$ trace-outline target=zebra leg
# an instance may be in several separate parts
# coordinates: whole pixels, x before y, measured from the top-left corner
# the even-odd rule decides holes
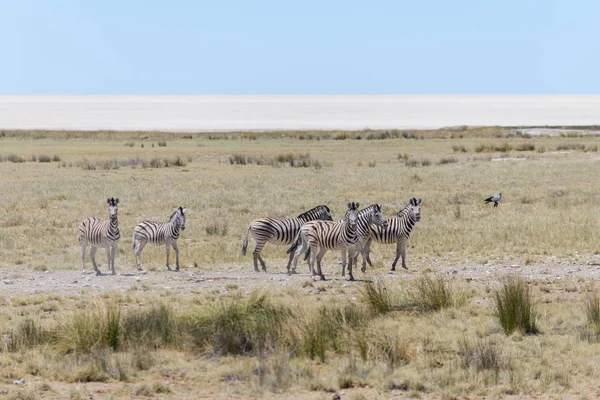
[[[177,244],[177,242],[173,242],[172,246],[176,254],[176,270],[174,271],[179,271],[179,252]]]
[[[342,277],[346,276],[345,275],[346,263],[347,263],[346,258],[346,249],[342,249],[341,251],[342,267]]]
[[[364,247],[363,260],[363,267],[366,271],[365,259],[371,268],[373,268],[373,266],[372,262],[370,258],[370,248],[372,243],[372,239],[369,239],[365,245]]]
[[[294,267],[293,271],[290,271],[290,269],[292,262],[295,257],[294,258],[295,253],[292,251],[290,254],[288,262],[287,267],[288,274],[294,273],[295,275],[296,271]]]
[[[326,280],[321,267],[321,262],[328,248],[322,247],[316,255],[315,258],[316,258],[317,268],[318,275],[320,276],[322,281]]]
[[[300,234],[301,244],[300,248],[295,251],[294,255],[293,268],[291,273],[296,273],[297,263],[299,256],[303,254],[307,251],[308,246],[307,242],[302,234]],[[309,258],[308,263],[309,267],[309,271],[311,276],[314,275],[313,270],[313,265],[311,264],[310,257]]]
[[[400,254],[402,258],[402,268],[408,270],[405,260],[406,256],[406,249],[407,239],[402,239],[400,243]]]
[[[110,272],[111,272],[111,259],[112,261],[111,252],[112,252],[111,245],[107,244],[104,246],[107,257],[107,271]]]
[[[353,261],[355,268],[358,264],[358,258],[359,252],[362,256],[362,261],[363,259],[361,270],[362,274],[366,272],[366,255],[365,245],[359,242],[357,246]]]
[[[169,264],[170,245],[169,243],[168,243],[166,243],[166,267],[170,272],[171,270]]]
[[[349,255],[349,261],[348,265],[349,279],[350,281],[354,281],[356,279],[353,277],[352,270],[353,264],[355,261],[355,252],[354,250],[350,250],[348,251]]]
[[[259,273],[258,264],[259,259],[260,261],[264,271],[266,271],[266,266],[264,261],[260,256],[260,254],[263,248],[266,243],[266,241],[260,241],[255,238],[256,244],[253,254],[254,271]]]
[[[117,251],[118,246],[118,242],[114,243],[113,243],[111,247],[111,256],[110,254],[111,262],[111,267],[112,275],[114,275],[116,274],[115,269],[115,259]]]
[[[136,265],[138,270],[142,270],[143,267],[141,263],[141,253],[143,249],[146,244],[146,242],[138,242],[134,251],[136,256]]]
[[[257,257],[261,264],[262,268],[262,269],[265,273],[267,271],[266,267],[266,263],[265,262],[261,256],[259,253]]]
[[[85,241],[81,241],[82,251],[82,257],[81,255],[82,263],[82,273],[86,272],[85,271],[85,261],[84,263],[85,257],[85,252],[87,243]]]
[[[93,267],[96,273],[96,275],[103,275],[97,267],[95,259],[95,254],[98,248],[92,245],[90,249],[90,258],[92,262]]]

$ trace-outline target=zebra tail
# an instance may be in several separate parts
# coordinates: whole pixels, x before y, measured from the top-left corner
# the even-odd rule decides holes
[[[306,252],[305,251],[305,255],[304,259],[305,261],[309,259],[311,252],[311,250],[309,246]]]
[[[245,234],[242,245],[242,255],[245,256],[247,251],[248,242],[248,238],[250,227],[251,226],[249,226]]]
[[[292,243],[292,245],[287,249],[286,254],[289,254],[293,252],[297,249],[300,239],[300,231],[298,231],[298,232]]]

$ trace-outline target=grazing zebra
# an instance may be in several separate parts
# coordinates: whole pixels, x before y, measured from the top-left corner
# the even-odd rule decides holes
[[[396,264],[400,256],[402,257],[402,268],[408,269],[405,262],[406,246],[407,241],[414,226],[421,218],[421,199],[412,198],[407,206],[399,212],[397,217],[387,220],[388,224],[386,228],[371,225],[370,228],[369,236],[361,252],[363,256],[363,265],[361,269],[364,272],[366,268],[365,259],[369,266],[373,267],[370,257],[370,247],[373,241],[384,244],[388,244],[397,243],[396,255],[391,270],[395,271]]]
[[[263,248],[267,242],[277,245],[290,245],[304,223],[315,220],[332,220],[329,207],[325,205],[321,205],[301,214],[296,218],[265,218],[257,219],[251,222],[245,234],[242,245],[242,254],[246,255],[249,231],[251,232],[256,244],[253,254],[254,271],[258,272],[258,261],[260,261],[263,271],[266,271],[266,265],[260,254]],[[288,273],[294,254],[290,254],[287,266]]]
[[[502,193],[501,191],[498,195],[492,196],[484,200],[486,205],[487,204],[491,202],[495,203],[494,204],[494,207],[497,207],[499,202],[502,200]]]
[[[175,251],[176,257],[176,271],[179,271],[179,252],[177,242],[181,230],[185,230],[186,208],[179,207],[174,210],[167,223],[158,223],[150,221],[145,221],[138,223],[134,229],[133,236],[133,249],[136,256],[136,263],[138,271],[142,269],[140,258],[141,253],[144,247],[148,242],[156,245],[166,245],[166,267],[170,271],[169,260],[170,247],[172,246]]]
[[[365,208],[358,213],[358,220],[357,231],[360,238],[356,245],[356,249],[354,263],[355,266],[358,252],[363,253],[364,238],[368,238],[371,227],[372,224],[380,227],[384,229],[388,227],[388,220],[385,220],[381,212],[381,205],[377,204],[373,204]],[[346,261],[346,249],[342,249],[342,277],[345,277]],[[361,271],[364,272],[365,268]]]
[[[294,270],[296,269],[298,256],[308,251],[309,261],[309,268],[312,275],[315,275],[314,263],[316,258],[317,266],[317,273],[323,281],[325,278],[322,272],[321,261],[325,253],[329,250],[338,249],[336,250],[348,249],[350,255],[348,268],[349,272],[350,280],[354,280],[352,273],[352,263],[354,259],[354,247],[360,238],[358,234],[358,212],[359,202],[353,202],[348,204],[349,209],[343,220],[338,222],[328,221],[314,221],[308,222],[302,226],[292,245],[287,251],[289,253],[293,252],[297,247],[301,239],[302,245],[294,254]]]
[[[118,225],[118,208],[119,198],[107,198],[109,217],[109,221],[93,217],[89,217],[80,224],[77,237],[82,247],[82,272],[85,272],[85,250],[88,243],[91,245],[90,256],[96,275],[102,275],[95,262],[95,254],[98,247],[104,247],[107,255],[108,263],[108,269],[115,276],[114,262],[120,236]]]

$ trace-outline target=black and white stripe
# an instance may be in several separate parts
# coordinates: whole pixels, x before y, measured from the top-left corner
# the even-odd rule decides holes
[[[179,207],[175,209],[168,222],[164,223],[159,223],[151,221],[145,221],[138,223],[134,229],[133,236],[133,249],[136,256],[136,263],[138,270],[142,269],[140,258],[141,253],[145,245],[149,243],[156,245],[166,245],[166,266],[170,271],[169,260],[170,247],[174,248],[176,256],[176,271],[179,271],[179,252],[177,242],[181,231],[185,230],[186,208]]]
[[[95,258],[95,254],[98,247],[103,247],[106,251],[108,263],[108,270],[115,274],[114,262],[120,236],[118,225],[118,208],[119,198],[107,198],[109,216],[109,220],[102,219],[93,217],[89,217],[80,224],[77,237],[82,247],[82,272],[85,272],[85,251],[87,244],[91,244],[90,255],[93,267],[97,275],[102,275],[96,264]]]
[[[277,245],[291,245],[299,231],[301,226],[307,222],[315,220],[332,220],[329,207],[325,205],[321,205],[301,214],[295,218],[263,218],[252,221],[246,231],[242,245],[242,254],[246,255],[249,233],[251,233],[256,243],[253,253],[254,270],[258,273],[258,261],[260,261],[263,271],[266,271],[266,265],[260,254],[262,250],[267,242]],[[290,255],[288,262],[287,269],[289,272],[293,254]]]
[[[370,247],[373,242],[385,244],[397,243],[396,255],[391,270],[395,271],[396,264],[400,256],[402,257],[402,268],[408,269],[405,262],[406,248],[406,244],[409,238],[414,225],[421,219],[421,199],[412,198],[407,206],[399,212],[397,217],[387,220],[388,224],[386,228],[371,225],[368,238],[361,252],[363,256],[363,273],[365,268],[365,259],[372,268],[372,263],[370,259]]]
[[[373,204],[358,212],[357,233],[360,239],[356,244],[356,249],[355,256],[359,252],[363,254],[364,240],[370,236],[370,230],[372,225],[386,229],[388,222],[383,216],[381,212],[381,204]],[[346,248],[341,251],[342,255],[342,277],[345,277],[346,261]],[[349,261],[354,261],[354,265],[356,265],[356,256],[354,259]],[[365,272],[364,268],[362,272]]]
[[[321,261],[325,253],[329,250],[337,250],[348,249],[351,261],[354,259],[354,247],[360,238],[358,232],[358,211],[359,203],[352,202],[348,204],[349,209],[345,216],[343,221],[338,222],[328,221],[314,221],[308,222],[302,226],[292,246],[288,249],[288,253],[294,252],[301,240],[302,246],[294,253],[294,271],[296,267],[298,257],[302,254],[308,252],[309,260],[309,268],[312,275],[315,275],[314,263],[316,258],[317,266],[316,274],[320,276],[322,280],[325,280],[321,266]],[[351,281],[353,280],[352,271],[352,261],[348,268]]]

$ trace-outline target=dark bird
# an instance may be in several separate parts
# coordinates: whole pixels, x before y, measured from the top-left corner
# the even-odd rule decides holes
[[[502,194],[501,191],[498,195],[492,196],[486,199],[485,200],[485,204],[492,202],[494,203],[494,207],[497,207],[499,202],[502,200]]]

